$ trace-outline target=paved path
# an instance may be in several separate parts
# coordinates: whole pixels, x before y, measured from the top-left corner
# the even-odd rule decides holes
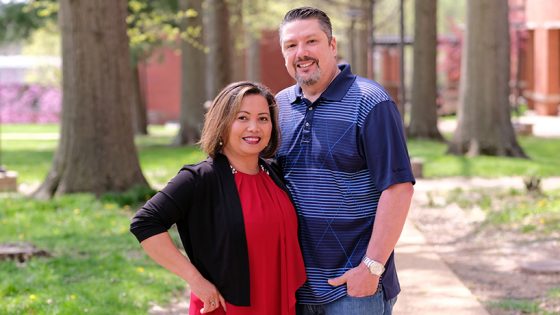
[[[394,315],[450,314],[455,315],[488,315],[486,311],[468,289],[432,249],[422,234],[408,220],[396,250],[396,262],[402,291],[395,306]]]
[[[406,224],[396,249],[396,262],[402,291],[395,306],[394,315],[450,314],[457,315],[488,315],[486,311],[470,291],[444,262],[428,243],[420,231],[414,226],[410,218]],[[418,205],[426,202],[426,193],[432,190],[451,189],[465,184],[466,179],[457,178],[449,180],[426,180],[418,179],[415,188],[414,198],[411,210],[417,209]]]
[[[396,249],[396,261],[402,290],[394,310],[395,315],[451,314],[456,315],[487,315],[488,313],[460,280],[433,250],[419,230],[415,228],[412,222],[408,219]],[[459,187],[464,188],[475,188],[510,187],[520,189],[524,189],[523,177],[506,177],[493,179],[452,177],[441,179],[419,179],[416,184],[414,198],[411,211],[417,210],[418,204],[427,202],[427,192],[436,190],[441,191],[451,190]],[[542,183],[543,190],[560,189],[560,177],[545,178]]]

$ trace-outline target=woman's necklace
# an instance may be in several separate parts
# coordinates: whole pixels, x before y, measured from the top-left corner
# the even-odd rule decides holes
[[[234,174],[238,173],[237,169],[230,164],[230,169],[231,167],[232,174]],[[265,169],[263,165],[258,165],[260,166],[260,170],[261,170],[267,174],[268,175],[269,175],[269,171]],[[258,175],[258,170],[257,173]]]

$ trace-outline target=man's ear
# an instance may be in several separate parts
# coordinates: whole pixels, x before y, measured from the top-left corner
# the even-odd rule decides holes
[[[332,36],[331,40],[329,44],[329,45],[335,56],[337,55],[337,45],[335,36]]]

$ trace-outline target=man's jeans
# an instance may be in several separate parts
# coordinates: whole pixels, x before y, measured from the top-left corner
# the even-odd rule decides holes
[[[387,301],[383,298],[383,293],[381,290],[372,296],[362,297],[356,297],[346,296],[327,304],[319,305],[298,304],[296,310],[296,315],[391,315],[393,306],[395,304],[397,297]]]

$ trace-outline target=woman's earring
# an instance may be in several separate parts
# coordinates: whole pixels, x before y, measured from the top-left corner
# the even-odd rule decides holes
[[[223,143],[220,139],[219,144],[220,147],[223,146]]]

